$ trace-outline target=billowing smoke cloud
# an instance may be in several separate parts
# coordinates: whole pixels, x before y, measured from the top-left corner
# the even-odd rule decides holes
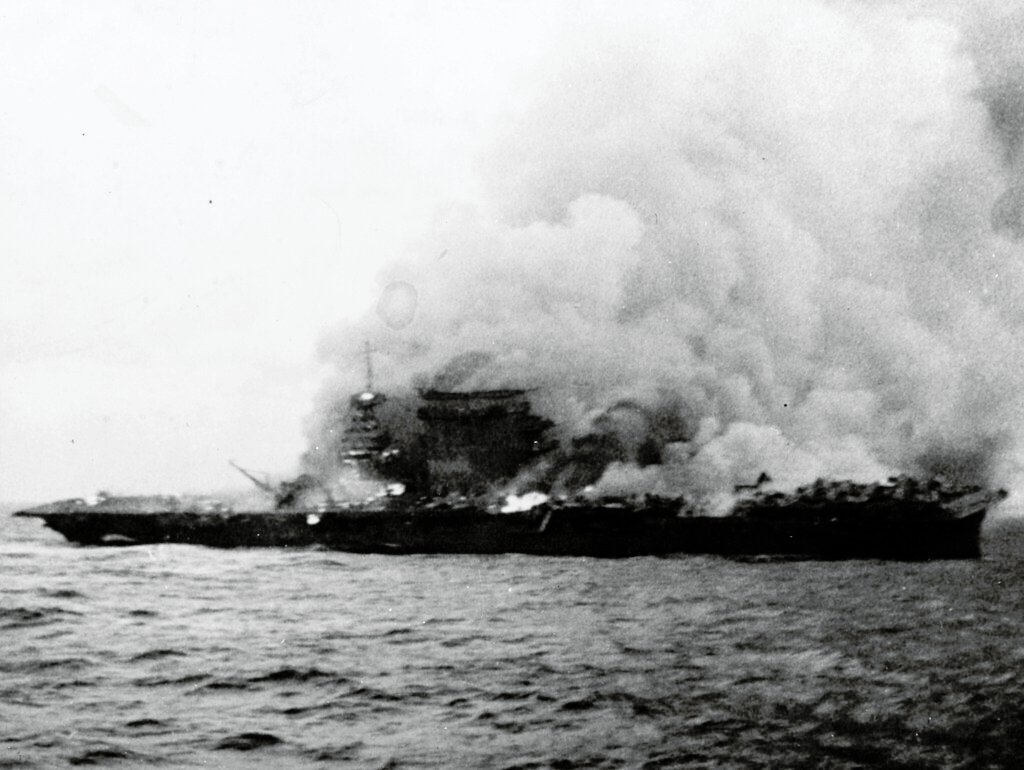
[[[530,387],[535,410],[555,421],[565,457],[587,436],[613,434],[619,443],[600,473],[607,489],[712,494],[767,472],[784,488],[825,476],[870,481],[896,472],[943,473],[956,479],[1013,485],[1018,475],[1024,420],[1024,247],[1013,240],[1024,234],[1020,167],[1024,137],[1024,60],[1017,45],[1024,18],[984,4],[925,16],[895,5],[791,2],[646,5],[645,20],[605,18],[573,36],[536,74],[535,93],[480,164],[487,200],[450,211],[410,257],[383,272],[381,304],[361,321],[333,331],[323,348],[343,364],[322,398],[327,406],[363,384],[350,356],[366,338],[377,348],[378,386],[400,394],[462,360],[458,388]],[[317,412],[313,455],[329,453],[332,419],[327,408]]]
[[[977,65],[980,83],[978,95],[988,110],[991,129],[1000,146],[1007,173],[1006,189],[993,208],[992,223],[995,229],[1017,240],[1024,238],[1024,123],[1024,9],[1017,3],[997,4],[990,1],[977,6],[966,24],[965,43]]]

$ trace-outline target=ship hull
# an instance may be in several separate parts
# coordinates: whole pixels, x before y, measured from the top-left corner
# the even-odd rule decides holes
[[[314,547],[358,553],[413,554],[523,554],[617,558],[646,555],[715,554],[738,557],[775,556],[814,559],[886,559],[909,560],[978,558],[983,509],[955,515],[937,505],[893,505],[837,507],[809,515],[800,511],[754,511],[742,516],[681,516],[672,508],[635,509],[595,506],[540,509],[516,513],[491,513],[477,507],[355,509],[323,512],[305,511],[196,513],[175,511],[142,513],[68,510],[20,513],[39,518],[70,541],[86,545],[182,543],[220,548],[285,547]]]

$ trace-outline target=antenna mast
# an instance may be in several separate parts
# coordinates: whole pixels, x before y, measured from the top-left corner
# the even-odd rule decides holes
[[[367,384],[367,391],[373,393],[373,377],[372,360],[371,356],[372,350],[368,340],[364,342],[364,350],[366,365],[366,370],[367,374],[366,378]]]

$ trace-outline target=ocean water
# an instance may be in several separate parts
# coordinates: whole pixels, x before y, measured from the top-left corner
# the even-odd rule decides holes
[[[986,525],[983,560],[929,563],[739,561],[707,557],[638,558],[619,561],[525,557],[396,557],[285,550],[220,551],[188,546],[92,548],[74,547],[36,521],[0,516],[0,768],[46,768],[70,766],[248,768],[389,767],[542,768],[805,767],[1021,767],[1024,755],[1024,525],[1005,520]]]

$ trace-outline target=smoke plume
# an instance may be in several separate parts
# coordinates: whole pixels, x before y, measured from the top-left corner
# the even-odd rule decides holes
[[[794,0],[769,4],[752,2],[646,5],[642,22],[628,15],[585,22],[534,74],[527,105],[511,119],[479,166],[486,199],[450,210],[409,256],[382,272],[381,301],[365,318],[330,332],[322,347],[340,366],[314,418],[312,457],[329,455],[334,406],[364,384],[351,355],[368,338],[376,348],[377,386],[398,396],[438,375],[456,388],[528,387],[535,411],[555,421],[561,449],[543,471],[583,455],[601,467],[583,472],[609,490],[715,494],[768,472],[781,488],[825,477],[869,481],[898,472],[943,473],[957,480],[1014,485],[1020,474],[1024,380],[1024,152],[1024,13],[982,3],[914,12],[899,4],[848,4]]]

